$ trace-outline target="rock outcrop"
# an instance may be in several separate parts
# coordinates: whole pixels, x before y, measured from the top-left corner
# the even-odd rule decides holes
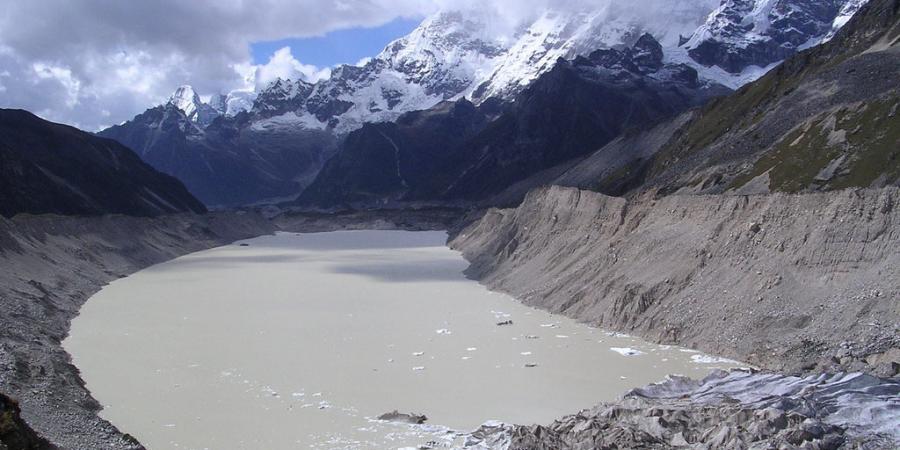
[[[0,393],[0,449],[5,450],[48,450],[54,448],[44,439],[40,437],[22,420],[20,407],[16,401]]]

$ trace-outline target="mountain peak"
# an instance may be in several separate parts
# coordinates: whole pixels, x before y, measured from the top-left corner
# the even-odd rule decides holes
[[[177,107],[189,117],[194,116],[202,103],[199,96],[195,91],[191,85],[183,85],[178,87],[170,97],[167,103],[171,104]]]

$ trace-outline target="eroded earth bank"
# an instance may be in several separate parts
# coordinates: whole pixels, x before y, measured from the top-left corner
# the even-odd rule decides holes
[[[744,361],[766,370],[805,376],[735,373],[714,375],[699,383],[678,379],[632,392],[619,404],[598,406],[545,427],[486,426],[477,432],[471,444],[508,448],[662,448],[692,446],[699,448],[845,448],[895,448],[900,437],[900,384],[896,381],[900,362],[900,298],[898,208],[900,190],[894,188],[799,195],[646,197],[628,200],[570,188],[552,187],[533,191],[518,209],[491,210],[458,233],[450,243],[472,262],[467,274],[528,304],[611,329],[635,334],[656,342],[678,344]],[[810,374],[856,372],[832,377]],[[857,417],[855,425],[844,420],[847,415]]]
[[[0,218],[0,306],[0,321],[4,326],[0,331],[0,384],[4,393],[17,400],[27,426],[16,420],[16,407],[8,407],[8,402],[0,401],[0,449],[53,448],[32,438],[26,429],[28,425],[56,446],[68,449],[142,448],[138,442],[97,415],[101,407],[90,395],[61,343],[68,334],[71,321],[85,301],[109,282],[149,266],[183,255],[271,232],[273,226],[259,215],[245,213],[215,213],[203,215],[185,214],[146,218],[120,216],[92,217],[34,216],[20,215],[11,220]]]

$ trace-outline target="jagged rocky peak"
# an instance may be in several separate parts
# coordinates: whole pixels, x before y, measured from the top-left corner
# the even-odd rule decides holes
[[[533,20],[522,24],[522,30],[513,37],[513,43],[498,63],[490,75],[480,82],[471,98],[479,102],[492,97],[511,98],[526,88],[542,74],[552,69],[560,58],[570,60],[580,55],[586,55],[598,49],[620,48],[633,45],[643,34],[651,34],[662,43],[663,48],[677,46],[679,34],[689,34],[699,26],[716,4],[716,0],[698,0],[691,2],[670,2],[651,14],[643,9],[611,2],[605,5],[578,9],[559,7],[548,9]]]
[[[709,17],[706,23],[683,43],[692,59],[703,66],[716,66],[732,74],[739,74],[751,66],[767,67],[779,62],[798,51],[815,45],[830,37],[836,29],[840,28],[868,0],[723,0],[721,5]]]
[[[282,113],[290,111],[295,111],[303,106],[303,102],[309,97],[314,85],[302,80],[293,81],[289,79],[277,79],[271,83],[265,88],[259,92],[253,104],[253,111],[259,113],[266,115],[266,113]]]
[[[601,77],[611,82],[639,79],[660,81],[670,83],[672,87],[679,86],[694,89],[701,87],[698,71],[686,64],[666,61],[663,45],[648,33],[644,33],[631,47],[625,47],[595,50],[587,56],[577,56],[571,64],[582,70],[592,70]],[[701,86],[725,93],[725,88],[707,79]]]
[[[442,12],[428,18],[410,34],[391,43],[377,56],[360,65],[345,65],[335,68],[329,78],[313,84],[302,81],[278,80],[261,92],[254,107],[254,112],[266,116],[283,115],[293,113],[308,124],[328,126],[340,133],[352,131],[367,122],[391,121],[406,112],[430,108],[440,102],[465,95],[478,78],[491,70],[497,57],[505,51],[502,42],[491,37],[484,20],[457,12]]]
[[[400,72],[407,76],[409,80],[425,84],[427,92],[447,98],[459,94],[459,86],[447,86],[441,83],[454,76],[457,80],[469,84],[474,81],[473,77],[479,75],[479,70],[491,65],[494,59],[503,54],[506,50],[503,40],[489,34],[485,19],[477,15],[471,15],[456,11],[444,11],[428,18],[410,34],[389,44],[379,56],[375,58],[375,62],[383,62],[386,67]]]
[[[179,86],[169,99],[166,105],[171,105],[182,111],[189,120],[202,128],[207,126],[214,120],[223,114],[215,108],[201,101],[200,97],[190,84]]]
[[[202,103],[199,96],[195,91],[191,85],[182,85],[171,95],[167,103],[171,104],[177,107],[189,117],[193,116],[197,111]]]
[[[221,116],[233,116],[243,111],[249,111],[252,107],[256,94],[250,91],[234,91],[227,94],[213,94],[208,103],[203,102],[193,87],[189,85],[181,85],[169,98],[165,105],[172,105],[185,114],[190,121],[202,128],[207,127],[212,121]]]

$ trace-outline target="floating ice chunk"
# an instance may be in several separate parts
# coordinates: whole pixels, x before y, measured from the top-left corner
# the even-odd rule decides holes
[[[423,366],[417,366],[412,368],[413,371],[421,371],[425,370],[425,367]]]
[[[422,356],[426,353],[424,352],[413,352],[412,355],[415,356]]]
[[[436,330],[436,333],[440,335],[451,335],[452,333],[450,330],[446,329],[440,329]]]
[[[494,311],[492,310],[491,312],[494,316],[496,319],[507,318],[511,317],[511,315],[507,313],[500,311]]]
[[[526,352],[520,352],[520,355],[525,356],[533,355],[532,354],[532,352],[528,351],[524,351]]]
[[[644,352],[631,348],[627,347],[621,348],[617,347],[613,347],[609,349],[614,352],[618,353],[623,356],[636,356],[644,354]]]
[[[567,335],[558,334],[554,337],[564,339],[569,338],[569,336]]]
[[[291,396],[297,398],[306,396],[305,395],[305,393],[301,392],[295,392],[291,394]]]
[[[464,356],[460,358],[463,360],[468,360],[472,358],[469,356]]]
[[[737,362],[733,360],[708,355],[700,354],[696,354],[691,356],[691,360],[695,363],[700,364],[737,364]]]
[[[471,352],[477,351],[477,348],[475,347],[468,347],[466,350],[466,351]]]

